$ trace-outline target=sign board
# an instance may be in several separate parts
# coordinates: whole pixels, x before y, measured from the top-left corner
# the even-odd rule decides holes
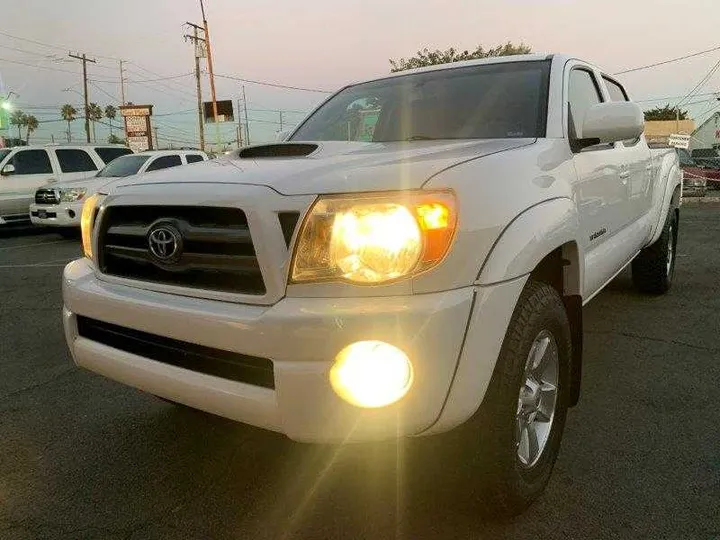
[[[670,134],[668,141],[669,146],[684,149],[688,149],[689,147],[691,137],[690,135],[674,134]]]
[[[152,105],[126,105],[118,107],[123,118],[124,116],[126,141],[128,145],[133,152],[140,152],[146,150],[153,149],[152,132],[152,128],[150,120],[152,113]]]
[[[234,122],[233,104],[232,100],[223,100],[221,101],[216,101],[218,117],[217,122]],[[203,103],[204,114],[205,122],[214,122],[213,107],[212,101]]]

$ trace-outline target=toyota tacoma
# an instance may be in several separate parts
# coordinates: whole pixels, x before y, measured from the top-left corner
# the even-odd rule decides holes
[[[248,147],[212,162],[118,180],[85,202],[81,218],[84,255],[63,270],[64,324],[67,342],[77,365],[174,402],[287,435],[296,441],[326,443],[434,436],[436,441],[464,434],[468,480],[503,509],[517,513],[543,491],[558,453],[567,411],[579,401],[582,366],[583,306],[628,265],[635,285],[643,293],[662,294],[669,290],[674,274],[681,194],[681,175],[675,150],[650,150],[643,135],[643,114],[617,79],[589,63],[563,55],[530,55],[454,63],[408,71],[345,87],[323,102],[281,142]]]

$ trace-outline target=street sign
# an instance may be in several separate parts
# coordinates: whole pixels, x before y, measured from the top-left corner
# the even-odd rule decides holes
[[[152,105],[124,105],[119,107],[120,113],[124,117],[126,141],[128,145],[133,152],[139,152],[153,148],[152,133],[152,128],[150,118],[152,114]]]
[[[234,122],[233,105],[232,100],[223,100],[221,101],[216,101],[218,117],[217,122]],[[206,123],[214,122],[213,107],[212,101],[204,102],[204,117]]]
[[[668,141],[669,146],[682,149],[688,149],[689,147],[691,137],[690,135],[676,134],[670,134]]]

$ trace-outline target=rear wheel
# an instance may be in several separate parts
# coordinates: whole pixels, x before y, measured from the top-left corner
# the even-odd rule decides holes
[[[633,282],[638,291],[650,294],[665,294],[671,287],[675,269],[678,227],[676,208],[671,208],[666,218],[662,233],[655,243],[642,250],[632,263],[632,276]]]

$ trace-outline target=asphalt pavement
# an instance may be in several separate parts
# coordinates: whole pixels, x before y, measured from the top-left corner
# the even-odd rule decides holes
[[[349,449],[296,444],[281,436],[175,406],[75,367],[69,359],[61,328],[61,266],[80,254],[79,243],[46,231],[30,229],[0,231],[0,539],[276,539],[572,539],[619,538],[720,540],[720,248],[720,207],[704,206],[683,208],[675,285],[666,297],[647,297],[633,292],[627,271],[585,308],[585,360],[582,402],[569,414],[561,453],[546,494],[525,514],[507,523],[481,516],[462,490],[440,499],[434,496],[438,479],[423,468],[406,464],[403,445],[392,444]],[[457,463],[435,463],[434,470],[463,466]]]

